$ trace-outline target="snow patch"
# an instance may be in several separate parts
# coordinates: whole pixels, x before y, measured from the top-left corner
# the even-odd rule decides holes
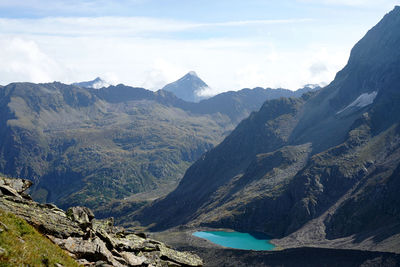
[[[339,114],[351,108],[362,108],[369,105],[373,103],[378,93],[378,91],[373,91],[375,92],[361,94],[359,97],[346,107],[343,109],[337,112],[336,114]]]

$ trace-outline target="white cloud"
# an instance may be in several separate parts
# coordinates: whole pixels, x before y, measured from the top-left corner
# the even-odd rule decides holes
[[[312,76],[316,76],[321,74],[327,71],[329,71],[328,70],[324,62],[314,62],[309,68],[310,71]]]
[[[3,79],[2,82],[20,81],[43,82],[47,82],[53,80],[61,79],[64,77],[66,70],[61,67],[56,61],[44,53],[38,46],[36,42],[19,38],[14,38],[6,39],[2,38],[0,41],[0,66],[0,75]]]
[[[337,71],[343,66],[347,58],[347,53],[341,54],[342,48],[328,47],[323,50],[318,50],[318,45],[299,51],[291,51],[276,47],[266,40],[212,39],[206,40],[184,40],[130,38],[80,37],[27,36],[25,40],[7,36],[1,36],[0,49],[6,48],[8,52],[0,55],[1,84],[17,81],[49,82],[57,80],[67,83],[92,79],[99,76],[114,84],[121,83],[153,89],[160,89],[166,84],[179,78],[189,71],[194,70],[217,93],[229,90],[236,90],[247,87],[280,87],[296,89],[307,83],[329,82]],[[328,70],[320,75],[313,75],[308,69],[317,62],[324,62]],[[207,94],[212,94],[208,89]]]
[[[172,61],[168,61],[160,55],[159,57],[154,58],[147,67],[149,68],[144,72],[143,81],[140,85],[145,88],[160,89],[166,85],[166,84],[179,78],[188,72],[187,70],[176,65]],[[175,53],[172,50],[171,53]]]
[[[210,87],[207,86],[200,89],[201,90],[196,91],[196,95],[201,98],[205,97],[205,98],[213,96],[216,94],[215,90]]]
[[[121,83],[153,89],[160,89],[166,84],[179,78],[189,71],[194,70],[213,89],[207,89],[207,94],[256,86],[296,89],[307,83],[329,82],[347,59],[347,54],[354,42],[346,42],[342,45],[334,44],[312,44],[299,42],[295,47],[282,45],[286,40],[280,40],[267,35],[252,36],[244,38],[240,36],[227,38],[197,38],[199,39],[164,37],[162,33],[180,32],[195,29],[210,30],[206,27],[239,27],[251,25],[269,25],[273,28],[280,26],[290,25],[295,33],[300,23],[309,21],[304,19],[294,20],[276,20],[234,21],[219,23],[196,23],[162,19],[114,17],[88,18],[78,18],[7,19],[0,19],[0,51],[9,51],[0,55],[0,84],[16,81],[49,82],[56,80],[68,83],[89,80],[99,76],[113,84]],[[310,68],[322,62],[326,67],[326,71],[315,73],[310,72]]]

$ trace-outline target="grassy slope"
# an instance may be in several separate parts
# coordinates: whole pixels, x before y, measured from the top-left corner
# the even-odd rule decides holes
[[[0,210],[0,266],[53,266],[57,263],[61,264],[64,266],[79,266],[76,262],[61,249],[45,237],[36,231],[33,227],[26,223],[23,219],[19,218],[12,214]]]

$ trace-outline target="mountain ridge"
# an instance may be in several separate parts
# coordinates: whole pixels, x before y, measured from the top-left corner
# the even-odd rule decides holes
[[[62,207],[73,204],[78,205],[84,204],[92,208],[101,207],[114,200],[121,200],[134,194],[159,190],[160,196],[173,189],[189,165],[226,136],[238,122],[262,104],[262,99],[280,96],[271,94],[270,90],[248,90],[229,93],[197,103],[186,102],[166,91],[153,92],[149,90],[121,85],[111,86],[98,89],[86,88],[54,82],[45,84],[23,83],[12,83],[0,89],[0,122],[2,126],[0,130],[0,171],[6,174],[34,180],[35,184],[31,192],[36,200],[56,203]]]
[[[395,193],[398,185],[398,165],[400,161],[399,114],[400,93],[398,89],[400,73],[399,33],[396,29],[400,28],[400,9],[397,7],[380,21],[352,50],[348,64],[337,75],[333,82],[318,92],[298,99],[280,99],[265,102],[259,111],[250,115],[248,119],[242,121],[222,143],[204,155],[189,168],[177,188],[167,196],[154,202],[137,213],[130,214],[124,222],[135,219],[145,225],[151,220],[150,230],[162,230],[177,226],[227,228],[245,232],[258,231],[274,236],[275,243],[286,247],[318,244],[322,246],[375,249],[399,252],[400,225],[398,220],[400,213],[396,206],[399,200]],[[362,96],[373,92],[377,92],[372,101],[344,112],[340,112]],[[368,57],[368,53],[376,51],[385,56],[391,56],[390,64],[376,56]],[[380,217],[385,218],[392,226],[385,228]],[[272,169],[261,165],[264,161],[274,165]],[[388,193],[386,198],[374,185]],[[374,199],[381,200],[375,204]]]

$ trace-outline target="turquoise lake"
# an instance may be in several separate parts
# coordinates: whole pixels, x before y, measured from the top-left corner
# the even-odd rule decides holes
[[[272,250],[276,247],[270,243],[268,239],[259,239],[248,233],[235,232],[215,231],[202,231],[193,233],[194,236],[206,239],[216,244],[220,245],[224,247],[239,249],[250,250]]]

